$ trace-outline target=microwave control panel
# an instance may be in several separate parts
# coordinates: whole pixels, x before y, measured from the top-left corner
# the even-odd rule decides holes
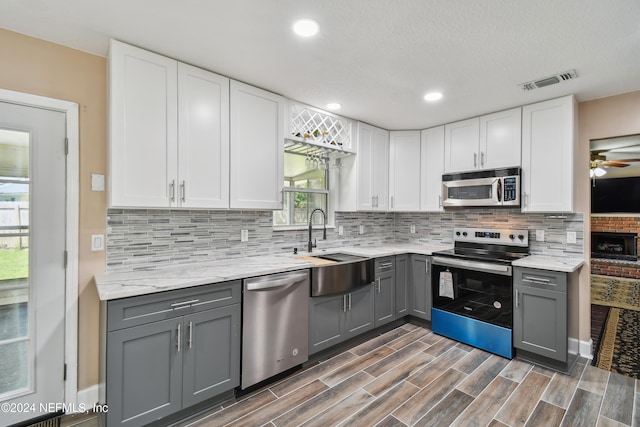
[[[503,201],[506,202],[511,201],[515,201],[518,199],[517,194],[517,177],[505,177],[504,180],[504,194]]]

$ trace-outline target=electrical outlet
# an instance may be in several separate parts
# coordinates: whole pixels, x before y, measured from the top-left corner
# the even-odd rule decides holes
[[[248,231],[249,230],[241,230],[241,242],[247,242],[249,240]]]
[[[410,232],[411,234],[415,234],[416,233],[416,229],[415,225],[410,225]]]
[[[360,225],[359,228],[359,234],[361,234],[361,235],[365,233],[364,225]]]
[[[570,243],[574,244],[577,243],[577,235],[575,231],[568,231],[567,234],[567,243],[572,244]]]
[[[344,228],[341,224],[338,228],[338,232],[339,236],[343,236],[344,234]]]
[[[94,234],[96,235],[91,235],[91,251],[103,251],[104,249],[104,242],[105,236],[102,234]]]
[[[544,230],[536,230],[536,234],[535,235],[536,241],[544,242],[545,237],[544,236]]]

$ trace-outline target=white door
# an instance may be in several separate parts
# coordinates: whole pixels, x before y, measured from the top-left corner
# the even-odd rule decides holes
[[[420,131],[395,131],[390,133],[390,166],[389,181],[391,210],[398,211],[416,211],[420,210],[421,172],[421,148]]]
[[[66,158],[65,154],[66,118],[64,113],[0,102],[0,402],[2,406],[2,424],[11,424],[37,417],[56,410],[49,405],[64,403],[64,326],[65,312]]]
[[[444,169],[445,173],[472,171],[479,168],[479,119],[478,117],[445,125],[445,138]]]
[[[182,207],[195,208],[229,208],[229,79],[204,70],[179,62],[178,67],[178,183],[178,205]]]
[[[284,161],[284,97],[235,81],[230,81],[230,209],[250,209],[281,210],[283,205]]]

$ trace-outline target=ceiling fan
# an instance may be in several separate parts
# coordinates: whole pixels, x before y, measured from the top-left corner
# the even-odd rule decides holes
[[[630,163],[636,162],[640,162],[640,158],[633,158],[611,159],[606,155],[610,153],[613,154],[614,150],[592,150],[590,160],[591,168],[602,167],[626,167],[630,166]],[[616,151],[616,153],[622,153],[622,151]]]

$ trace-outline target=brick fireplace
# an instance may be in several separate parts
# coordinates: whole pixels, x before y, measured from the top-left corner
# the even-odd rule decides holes
[[[629,249],[635,249],[635,254],[639,254],[638,239],[632,240],[631,236],[640,234],[640,217],[620,216],[611,215],[603,216],[591,216],[592,250],[598,240],[601,242],[600,248],[611,245],[612,249],[609,255],[599,255],[593,252],[591,262],[591,273],[601,275],[638,279],[640,279],[640,262],[633,256],[619,257],[623,259],[616,259],[615,253],[630,252]],[[625,245],[635,244],[635,248],[620,249],[614,246],[619,244]],[[608,239],[602,236],[610,236]]]

